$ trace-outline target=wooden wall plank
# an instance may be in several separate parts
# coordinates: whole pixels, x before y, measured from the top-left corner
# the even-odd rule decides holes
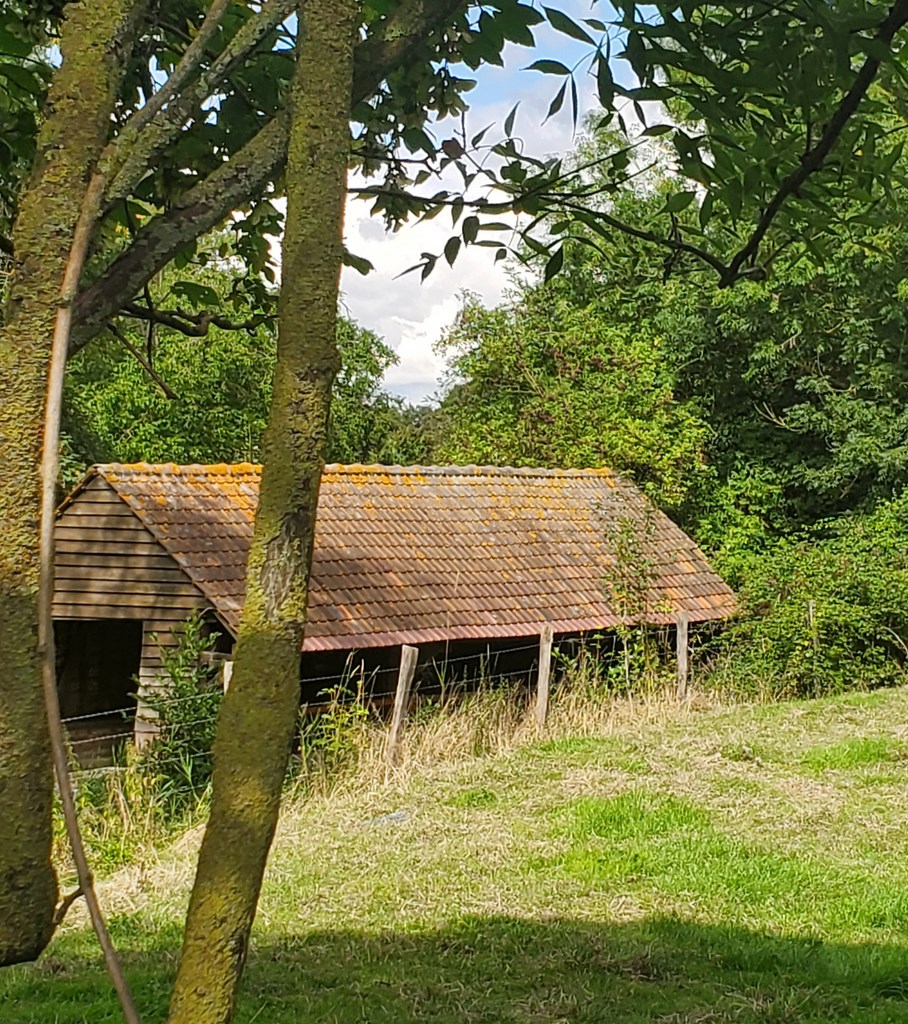
[[[127,557],[131,558],[135,554],[149,557],[162,556],[173,562],[172,558],[167,553],[156,541],[152,544],[135,543],[126,538],[113,538],[110,533],[106,532],[103,539],[103,552],[112,556]],[[70,556],[89,551],[95,554],[96,545],[92,543],[86,544],[81,534],[66,537],[62,537],[58,534],[56,542],[56,549],[59,555]]]
[[[114,565],[96,565],[62,564],[55,567],[55,578],[59,581],[79,581],[93,588],[95,583],[113,582],[117,583],[135,581],[140,574],[143,583],[154,584],[169,584],[185,588],[180,571],[175,567],[148,568],[128,564]],[[135,587],[131,586],[132,591],[136,592]]]
[[[59,521],[81,517],[100,516],[119,517],[133,520],[134,514],[127,504],[117,497],[109,498],[96,495],[90,498],[86,495],[78,498],[69,506],[61,516]]]
[[[129,580],[106,577],[102,578],[95,577],[82,579],[64,578],[57,581],[56,589],[57,593],[82,593],[88,590],[96,595],[133,595],[138,596],[147,595],[161,598],[175,596],[192,598],[198,603],[204,600],[199,592],[180,581],[174,582],[161,582],[147,581],[137,573]]]
[[[93,607],[96,611],[95,618],[118,618],[120,609],[135,608],[158,613],[168,608],[184,610],[183,618],[194,609],[200,609],[207,606],[205,601],[192,596],[136,594],[110,592],[101,594],[77,591],[73,593],[59,592],[55,603],[64,606]]]
[[[111,542],[121,544],[129,544],[139,547],[149,547],[160,548],[158,542],[151,534],[146,532],[138,533],[131,529],[97,528],[90,528],[70,525],[61,521],[56,528],[56,535],[60,540],[96,544],[100,542]]]

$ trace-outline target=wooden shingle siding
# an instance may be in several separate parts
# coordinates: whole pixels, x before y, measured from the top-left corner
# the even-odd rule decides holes
[[[58,518],[56,530],[56,573],[54,612],[55,618],[134,618],[153,623],[157,632],[169,634],[173,626],[186,619],[193,610],[204,608],[207,603],[200,592],[106,481],[96,476]]]
[[[127,618],[143,622],[139,686],[140,695],[162,687],[163,658],[161,649],[177,646],[180,626],[194,611],[206,609],[208,601],[108,483],[97,476],[83,488],[57,518],[56,535],[54,619],[113,620]],[[137,731],[141,733],[151,714],[141,700],[137,709]]]

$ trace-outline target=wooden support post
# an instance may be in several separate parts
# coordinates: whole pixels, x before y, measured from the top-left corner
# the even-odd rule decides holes
[[[549,701],[551,656],[553,640],[553,630],[551,624],[545,624],[542,629],[540,636],[539,659],[536,706],[535,711],[536,727],[540,730],[544,727],[547,715]]]
[[[412,683],[415,673],[418,656],[418,648],[407,645],[402,645],[400,667],[387,748],[387,759],[390,764],[396,764],[399,758],[400,748],[400,740],[407,712]]]
[[[678,613],[677,622],[676,648],[677,660],[677,674],[678,696],[679,700],[686,700],[688,696],[689,652],[689,614],[686,610]]]

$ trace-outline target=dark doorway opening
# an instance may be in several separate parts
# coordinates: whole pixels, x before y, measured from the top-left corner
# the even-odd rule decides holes
[[[54,623],[57,655],[58,688],[61,710],[74,752],[79,760],[92,760],[100,753],[110,751],[118,741],[131,736],[136,704],[135,694],[141,657],[143,625],[139,620],[59,620]]]

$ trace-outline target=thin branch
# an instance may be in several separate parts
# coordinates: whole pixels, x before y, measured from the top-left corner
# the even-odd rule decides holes
[[[64,919],[67,913],[76,900],[84,895],[83,889],[80,885],[79,887],[62,899],[54,914],[52,925],[54,932],[58,928]]]
[[[601,211],[591,212],[581,207],[574,209],[574,212],[580,212],[602,221],[620,232],[650,243],[658,245],[677,253],[686,253],[704,262],[722,275],[727,271],[725,264],[717,257],[706,250],[669,236],[661,236],[647,230],[637,228]],[[571,204],[562,204],[561,208],[572,209]]]
[[[118,957],[111,941],[97,897],[78,821],[59,702],[56,674],[56,657],[53,624],[55,507],[60,458],[60,438],[63,384],[71,329],[73,303],[99,209],[105,182],[104,174],[96,170],[86,190],[75,229],[63,278],[52,340],[44,420],[43,444],[40,465],[40,488],[41,496],[39,533],[38,648],[42,671],[42,682],[52,754],[64,818],[80,887],[84,894],[88,911],[127,1024],[140,1024],[140,1019]]]
[[[154,352],[154,329],[155,325],[153,320],[148,320],[146,327],[146,355],[149,366],[153,366]],[[143,294],[146,305],[149,309],[153,309],[154,305],[149,284],[147,281],[143,290]]]
[[[543,195],[535,194],[535,198],[552,201],[554,207],[551,212],[570,211],[584,218],[600,220],[619,231],[649,243],[656,244],[674,252],[689,254],[706,263],[722,276],[728,269],[724,263],[710,252],[676,238],[658,235],[653,232],[630,225],[600,210],[594,211],[575,203],[565,202],[562,195]],[[527,196],[518,196],[510,202],[497,202],[482,200],[465,200],[461,197],[447,198],[435,198],[427,196],[408,196],[413,202],[427,205],[460,206],[490,214],[502,214],[512,212]],[[379,187],[349,188],[350,193],[365,197],[369,196],[392,195],[399,197],[400,193]]]
[[[785,178],[763,212],[754,231],[744,246],[737,252],[720,280],[720,286],[725,287],[734,283],[740,275],[741,267],[755,256],[762,241],[786,200],[796,194],[810,176],[821,169],[848,122],[853,117],[879,70],[882,60],[875,52],[866,57],[850,88],[841,101],[815,146],[801,158],[800,166]],[[908,24],[908,0],[897,0],[880,26],[874,37],[876,42],[889,47],[898,31]]]
[[[117,324],[112,321],[106,325],[108,329],[136,360],[154,382],[158,385],[165,397],[175,401],[179,397],[168,385],[136,346],[130,340]]]

